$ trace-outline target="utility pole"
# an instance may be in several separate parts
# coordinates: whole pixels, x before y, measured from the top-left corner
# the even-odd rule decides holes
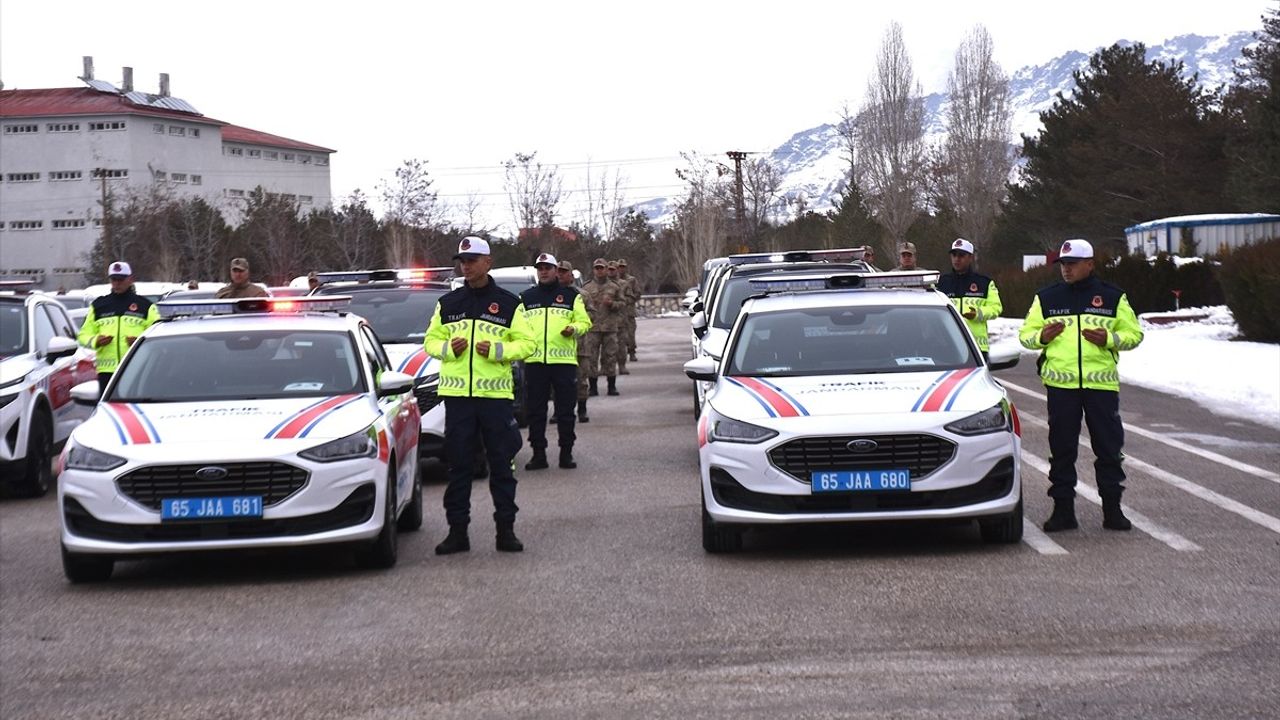
[[[747,245],[747,240],[742,163],[746,158],[747,153],[743,151],[729,151],[725,154],[734,161],[735,169],[735,183],[734,196],[736,219],[736,233],[739,247],[737,252],[749,252],[750,248]]]
[[[115,258],[112,242],[110,215],[111,211],[107,189],[107,172],[102,168],[95,168],[92,175],[100,180],[101,188],[101,203],[103,211],[102,223],[104,255],[107,262],[112,262]]]

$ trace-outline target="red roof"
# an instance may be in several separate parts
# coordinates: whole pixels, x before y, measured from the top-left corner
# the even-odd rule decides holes
[[[225,141],[315,152],[330,153],[337,152],[331,149],[235,125],[227,124],[222,129],[222,139]]]

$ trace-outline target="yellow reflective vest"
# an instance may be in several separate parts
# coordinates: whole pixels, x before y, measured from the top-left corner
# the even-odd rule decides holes
[[[526,362],[546,364],[577,364],[577,338],[587,333],[592,326],[583,298],[576,288],[563,286],[556,282],[545,285],[541,284],[530,287],[521,293],[520,298],[534,341],[534,351],[526,358]],[[573,328],[573,334],[566,336],[561,333],[567,327]]]
[[[158,310],[150,300],[137,294],[132,286],[124,293],[112,293],[96,298],[92,303],[77,335],[77,341],[83,346],[95,351],[95,366],[98,373],[114,373],[131,344],[131,338],[136,338],[159,319]],[[97,338],[103,335],[111,336],[111,341],[101,346],[97,346]]]
[[[1042,350],[1038,365],[1043,384],[1049,387],[1119,391],[1118,352],[1133,349],[1140,344],[1144,336],[1139,323],[1123,291],[1091,275],[1085,279],[1069,285],[1061,282],[1038,291],[1019,334],[1020,343],[1026,348]],[[1039,340],[1045,325],[1055,322],[1065,324],[1065,330],[1046,345]],[[1106,346],[1101,347],[1086,339],[1082,333],[1092,328],[1107,330]]]
[[[999,316],[1003,309],[996,284],[987,276],[972,272],[958,273],[953,272],[942,274],[937,285],[938,290],[948,296],[963,318],[982,352],[989,351],[988,328],[988,320]],[[975,317],[971,318],[965,317],[965,312],[975,311]]]
[[[423,343],[426,354],[441,361],[438,394],[443,397],[465,397],[514,399],[511,363],[525,358],[534,350],[534,343],[519,297],[501,288],[489,277],[489,282],[479,289],[464,285],[440,297]],[[467,348],[460,354],[455,354],[450,344],[457,336],[467,340]],[[491,348],[487,357],[475,351],[476,344],[488,340]]]

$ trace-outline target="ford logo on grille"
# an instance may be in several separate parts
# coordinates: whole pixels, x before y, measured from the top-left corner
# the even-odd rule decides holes
[[[855,453],[865,453],[870,452],[878,448],[878,443],[870,439],[857,439],[846,444],[847,449]]]
[[[228,476],[228,471],[224,467],[211,466],[201,468],[195,472],[195,477],[200,480],[212,481],[224,479]]]

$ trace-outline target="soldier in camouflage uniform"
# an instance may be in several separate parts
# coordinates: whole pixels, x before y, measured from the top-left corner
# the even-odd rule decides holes
[[[630,299],[628,304],[625,335],[625,347],[620,347],[620,374],[629,374],[625,369],[625,360],[636,361],[636,321],[638,304],[642,295],[642,289],[638,278],[628,273],[627,262],[625,258],[618,260],[618,279],[629,289]]]
[[[585,335],[577,345],[577,359],[579,370],[577,377],[577,389],[576,398],[577,420],[580,424],[590,422],[587,413],[587,400],[589,396],[589,385],[585,370],[587,359],[585,347],[586,340]],[[572,264],[568,260],[563,260],[558,263],[558,276],[560,284],[565,287],[576,287]],[[594,316],[590,298],[584,294],[580,293],[590,318]]]
[[[593,279],[581,288],[593,324],[580,346],[585,346],[585,363],[580,366],[583,375],[588,378],[589,396],[598,396],[598,378],[602,375],[608,378],[607,394],[613,396],[619,395],[616,386],[618,343],[617,337],[624,309],[624,295],[621,288],[607,277],[607,261],[603,258],[597,258],[593,263]]]

